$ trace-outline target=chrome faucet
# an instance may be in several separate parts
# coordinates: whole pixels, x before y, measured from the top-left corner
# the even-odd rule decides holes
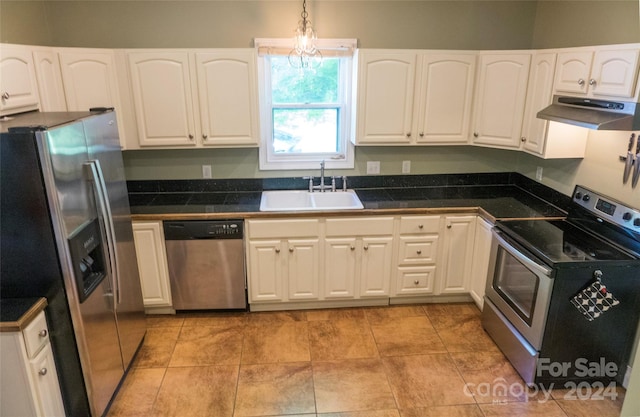
[[[325,192],[325,190],[330,189],[335,192],[336,186],[335,177],[332,177],[331,185],[325,185],[325,162],[323,159],[320,164],[320,170],[321,168],[320,177],[320,185],[313,185],[314,176],[304,177],[304,179],[309,179],[309,192],[313,192],[314,190],[318,190],[321,192]]]

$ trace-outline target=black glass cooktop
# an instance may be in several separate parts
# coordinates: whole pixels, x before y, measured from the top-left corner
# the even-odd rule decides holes
[[[502,230],[509,236],[534,254],[538,255],[547,263],[551,264],[596,261],[623,261],[636,259],[606,242],[565,221],[529,220],[500,222],[497,224],[497,228]]]

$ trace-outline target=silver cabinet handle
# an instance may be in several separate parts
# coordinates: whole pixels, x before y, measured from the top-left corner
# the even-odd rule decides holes
[[[526,137],[522,136],[524,137],[521,137],[521,142],[526,142],[527,138],[526,140]]]
[[[581,86],[581,87],[585,85],[585,80],[581,78],[578,81],[578,85]]]
[[[424,227],[424,225],[423,224],[419,224],[418,227],[419,229],[423,229]]]
[[[39,333],[39,336],[43,338],[47,336],[48,333],[46,329],[42,329]]]
[[[192,140],[194,139],[194,135],[193,134],[189,134],[188,137],[191,141]]]
[[[276,248],[275,251],[276,253],[280,253],[280,249],[278,248]]]
[[[202,136],[203,140],[207,140],[208,136],[207,134],[202,134]]]
[[[591,86],[595,86],[597,83],[595,79],[590,79],[589,81],[589,85]]]
[[[419,283],[419,280],[414,280],[414,284],[417,285],[419,285],[420,281]]]
[[[292,253],[294,252],[294,248],[289,248],[289,252]]]
[[[354,246],[350,246],[350,250],[353,251],[355,250],[355,247]]]
[[[446,229],[451,229],[452,227],[451,223],[450,225],[449,223],[446,227],[448,228]]]
[[[2,97],[3,100],[8,100],[10,98],[10,94],[8,92],[4,92],[1,97]]]
[[[424,132],[420,132],[419,135],[420,137],[424,137]]]
[[[474,132],[473,135],[476,139],[477,138],[479,137],[479,133],[478,132]]]
[[[411,136],[411,132],[408,132],[406,135],[406,137],[410,138]]]
[[[421,250],[417,250],[416,252],[419,256],[420,254],[421,256],[422,252]]]
[[[48,371],[47,372],[47,368],[41,368],[38,373],[42,376],[46,375]]]
[[[368,245],[366,245],[362,248],[365,250],[368,250],[369,249]]]

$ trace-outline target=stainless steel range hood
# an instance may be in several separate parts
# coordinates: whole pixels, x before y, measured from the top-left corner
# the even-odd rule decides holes
[[[549,106],[537,113],[537,117],[542,119],[565,123],[596,130],[615,130],[630,131],[640,129],[640,105],[637,103],[620,101],[618,102],[584,98],[561,96],[556,95],[553,99],[553,103]]]

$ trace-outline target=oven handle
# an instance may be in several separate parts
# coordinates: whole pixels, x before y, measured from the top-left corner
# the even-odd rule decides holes
[[[517,259],[534,272],[537,272],[545,276],[550,277],[552,273],[551,269],[539,264],[528,257],[521,252],[504,238],[498,230],[497,232],[494,228],[493,233],[494,237],[496,238],[498,242],[506,251]]]

